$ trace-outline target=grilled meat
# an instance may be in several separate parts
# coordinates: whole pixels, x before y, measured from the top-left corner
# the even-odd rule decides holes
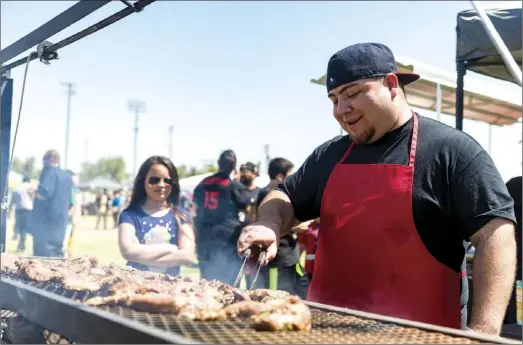
[[[311,330],[311,315],[307,306],[297,297],[286,292],[264,289],[245,291],[217,281],[210,281],[188,277],[174,277],[167,274],[141,271],[128,267],[121,267],[114,265],[100,266],[95,258],[85,257],[69,260],[61,260],[26,258],[2,253],[1,274],[9,274],[22,277],[31,281],[55,283],[67,290],[97,293],[97,297],[90,298],[85,303],[91,306],[120,306],[132,308],[138,311],[156,313],[168,313],[193,320],[206,321],[243,318],[251,321],[256,329],[276,331],[283,330]]]
[[[297,296],[291,296],[281,300],[273,300],[267,303],[269,309],[251,317],[254,329],[261,331],[310,331],[312,324],[312,317],[309,309]]]
[[[61,282],[64,289],[74,291],[83,291],[96,292],[119,281],[119,279],[117,276],[109,275],[102,269],[94,268],[83,273],[69,274],[65,274],[62,278]]]
[[[18,269],[17,265],[16,265],[19,260],[19,257],[13,254],[7,253],[5,252],[0,254],[0,271],[2,275],[5,275],[16,274]]]
[[[125,294],[127,293],[116,294],[104,297],[95,297],[86,301],[86,305],[97,306],[123,306],[130,307],[138,311],[160,313],[176,313],[180,310],[180,306],[176,302],[175,298],[168,294],[163,294],[152,292],[148,292],[143,294]]]
[[[255,290],[251,290],[249,291],[249,295],[251,300],[261,302],[265,302],[276,299],[280,299],[285,298],[291,296],[288,292],[279,290],[261,289],[257,289]]]
[[[239,317],[242,318],[246,318],[254,316],[271,309],[271,306],[267,304],[261,302],[246,300],[229,305],[223,309],[224,312],[227,318],[235,319]]]

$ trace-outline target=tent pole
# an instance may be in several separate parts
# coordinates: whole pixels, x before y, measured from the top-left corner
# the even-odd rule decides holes
[[[440,121],[441,115],[441,86],[438,82],[437,86],[436,103],[437,121]]]
[[[456,99],[456,109],[455,114],[456,120],[456,126],[455,124],[456,129],[461,130],[463,129],[464,107],[463,108],[464,98],[464,77],[466,73],[467,67],[467,61],[457,61],[457,76]]]
[[[487,34],[495,47],[497,51],[501,56],[507,68],[518,85],[522,86],[522,72],[520,67],[515,61],[513,57],[508,49],[486,13],[480,4],[476,1],[470,1],[475,9],[482,20],[482,24]]]

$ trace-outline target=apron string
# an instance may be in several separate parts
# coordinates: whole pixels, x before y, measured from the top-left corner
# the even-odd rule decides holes
[[[415,113],[412,110],[413,118],[413,130],[411,144],[411,148],[409,158],[409,165],[410,167],[414,167],[415,158],[416,154],[418,137],[418,119]]]

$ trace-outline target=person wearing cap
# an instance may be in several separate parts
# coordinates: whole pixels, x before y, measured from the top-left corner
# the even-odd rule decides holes
[[[195,222],[196,234],[196,245],[201,277],[208,280],[216,280],[232,285],[241,266],[241,260],[236,254],[236,244],[241,228],[241,222],[239,218],[239,211],[245,212],[247,207],[250,203],[250,195],[246,193],[247,189],[237,180],[239,176],[232,177],[236,170],[237,159],[235,153],[231,150],[225,150],[218,159],[218,172],[205,178],[195,188],[193,198],[196,210]]]
[[[288,178],[266,197],[259,208],[257,221],[242,230],[237,246],[240,255],[252,245],[261,245],[267,249],[267,262],[276,255],[278,238],[287,234],[295,223],[320,217],[321,222],[313,276],[308,296],[311,301],[459,329],[467,326],[466,272],[464,268],[465,246],[470,240],[476,248],[473,276],[475,285],[472,312],[468,325],[473,331],[490,334],[499,334],[510,293],[513,286],[516,255],[513,202],[501,177],[488,153],[472,138],[463,132],[413,112],[406,99],[404,86],[417,80],[420,76],[410,73],[398,73],[394,56],[388,47],[375,43],[359,43],[340,50],[331,57],[327,65],[326,85],[335,118],[348,135],[337,137],[319,146],[293,175]]]
[[[41,172],[35,198],[31,219],[30,231],[33,236],[33,255],[44,257],[64,257],[63,247],[68,223],[68,214],[71,202],[72,188],[72,176],[60,168],[60,158],[59,153],[55,150],[49,150],[44,154],[43,161],[43,168]]]
[[[261,189],[254,184],[254,180],[259,176],[258,166],[251,162],[247,162],[240,166],[240,181],[246,188],[245,194],[249,199],[249,205],[248,205],[245,213],[240,211],[240,221],[242,221],[244,225],[251,223],[256,217],[256,201],[261,190]]]

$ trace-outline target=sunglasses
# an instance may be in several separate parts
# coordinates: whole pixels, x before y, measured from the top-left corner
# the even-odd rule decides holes
[[[164,183],[168,185],[173,185],[173,180],[170,178],[163,178],[152,176],[153,177],[149,177],[148,182],[151,185],[156,185],[160,183],[163,180]]]

